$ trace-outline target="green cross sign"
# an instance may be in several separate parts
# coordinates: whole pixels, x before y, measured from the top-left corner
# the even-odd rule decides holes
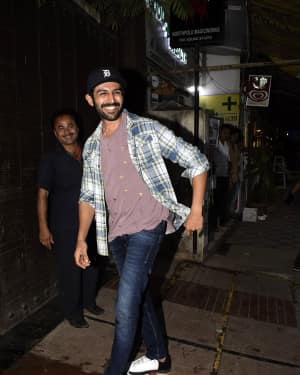
[[[227,106],[227,110],[230,111],[231,111],[232,107],[232,106],[237,105],[237,102],[235,101],[230,101],[232,100],[231,96],[228,96],[227,101],[222,103],[222,106]]]

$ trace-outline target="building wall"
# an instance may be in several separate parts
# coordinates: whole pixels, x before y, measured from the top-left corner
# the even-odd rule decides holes
[[[145,50],[145,23],[144,16],[143,14],[130,19],[120,26],[119,38],[120,54],[120,65],[122,68],[122,73],[127,81],[128,85],[126,92],[124,105],[129,111],[140,114],[145,114],[146,106],[147,80]]]
[[[90,133],[98,120],[96,116],[84,102],[85,84],[87,73],[90,69],[101,64],[111,63],[119,65],[118,39],[100,26],[71,1],[35,0],[0,1],[0,185],[0,335],[35,310],[56,294],[57,290],[53,253],[39,246],[36,213],[36,179],[37,169],[41,156],[53,146],[54,140],[49,125],[49,118],[52,112],[61,107],[70,106],[79,111],[83,118],[86,136]]]
[[[176,135],[181,137],[186,141],[192,143],[194,142],[194,110],[179,110],[151,111],[150,115],[160,121],[172,130]],[[204,229],[200,235],[197,235],[197,244],[196,249],[194,249],[193,236],[188,237],[184,236],[179,240],[177,246],[176,257],[181,258],[186,258],[192,255],[203,262],[206,255],[206,251],[205,247],[208,240],[208,221],[206,209],[207,205],[207,200],[206,198],[204,208]],[[181,177],[182,169],[170,162],[167,165],[172,181],[178,201],[190,207],[192,196],[192,192],[191,185],[189,180]],[[199,115],[199,145],[201,146],[201,150],[204,151],[207,140],[207,114],[204,110],[200,110]]]

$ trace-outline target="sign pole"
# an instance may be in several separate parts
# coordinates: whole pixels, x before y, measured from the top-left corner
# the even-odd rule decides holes
[[[195,90],[194,97],[194,145],[198,147],[199,147],[199,85],[200,81],[199,76],[199,61],[200,49],[198,44],[196,44],[194,48],[194,86]],[[196,255],[197,253],[197,244],[198,234],[196,230],[194,233],[193,231],[193,254]]]
[[[194,67],[195,65],[194,74],[194,86],[195,90],[194,97],[194,145],[198,146],[199,140],[199,85],[200,83],[198,66],[199,68],[199,59],[200,49],[198,45],[197,44],[194,48]]]

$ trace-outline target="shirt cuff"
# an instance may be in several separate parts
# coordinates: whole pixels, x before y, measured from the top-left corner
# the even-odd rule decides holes
[[[88,204],[94,208],[95,208],[95,203],[93,198],[91,194],[81,192],[80,194],[79,201],[80,203],[80,201],[88,203]]]

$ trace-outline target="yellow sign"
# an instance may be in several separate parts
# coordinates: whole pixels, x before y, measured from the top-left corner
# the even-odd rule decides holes
[[[223,118],[225,123],[229,123],[235,125],[239,125],[239,118],[240,98],[240,94],[220,94],[214,95],[200,96],[200,107],[205,109],[212,110],[215,116]]]

